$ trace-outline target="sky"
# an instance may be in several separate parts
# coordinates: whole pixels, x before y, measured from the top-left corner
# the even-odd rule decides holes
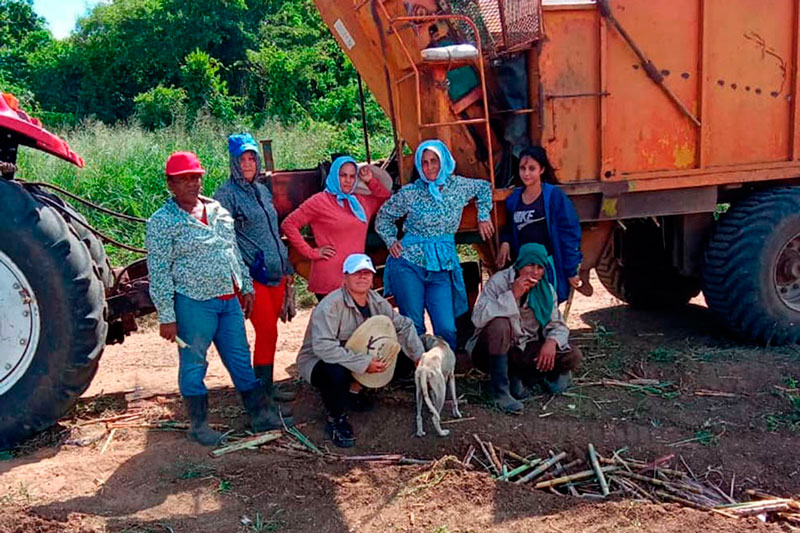
[[[68,36],[73,29],[78,18],[86,14],[88,10],[99,2],[98,0],[34,0],[34,9],[36,13],[45,18],[54,37],[61,39]]]

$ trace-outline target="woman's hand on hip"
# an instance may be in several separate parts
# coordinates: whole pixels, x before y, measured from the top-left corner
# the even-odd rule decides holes
[[[159,329],[159,333],[161,337],[171,342],[174,342],[177,335],[177,322],[172,322],[170,323],[166,323],[160,324]]]
[[[491,221],[482,221],[478,223],[480,235],[484,241],[489,241],[494,234],[495,230],[493,225],[492,225]]]
[[[498,250],[498,254],[496,260],[496,267],[499,269],[504,267],[510,258],[510,244],[507,242],[503,242]]]
[[[319,259],[326,260],[335,256],[336,252],[334,246],[330,245],[324,245],[324,246],[314,249]]]
[[[399,240],[392,244],[389,248],[389,252],[392,257],[396,258],[400,258],[402,254],[403,248],[402,244]]]

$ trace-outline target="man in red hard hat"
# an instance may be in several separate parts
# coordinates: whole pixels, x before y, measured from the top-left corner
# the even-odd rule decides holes
[[[190,438],[206,446],[218,445],[222,436],[207,425],[208,397],[203,381],[207,369],[206,350],[213,341],[242,399],[255,432],[282,427],[278,414],[270,404],[252,369],[244,322],[253,305],[253,284],[238,250],[232,217],[218,202],[200,195],[205,170],[193,152],[174,152],[166,162],[166,182],[173,196],[148,219],[146,243],[150,276],[150,294],[157,310],[161,337],[179,344],[179,386],[191,419]],[[237,292],[241,294],[241,303],[236,297]]]

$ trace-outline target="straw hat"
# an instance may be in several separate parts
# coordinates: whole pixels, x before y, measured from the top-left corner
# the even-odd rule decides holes
[[[387,363],[386,369],[379,373],[353,373],[354,378],[365,387],[374,388],[380,388],[389,383],[393,376],[398,354],[401,348],[398,342],[395,328],[391,318],[383,315],[376,315],[368,319],[357,328],[345,345],[347,349],[359,354],[367,354]]]
[[[363,163],[358,164],[358,170],[365,166],[369,166],[373,173],[374,179],[378,179],[387,191],[392,191],[393,182],[391,177],[388,172],[375,165]],[[356,193],[358,194],[371,195],[371,191],[369,190],[368,185],[358,178],[357,182]]]

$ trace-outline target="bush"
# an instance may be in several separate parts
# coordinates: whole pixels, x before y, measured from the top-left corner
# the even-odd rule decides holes
[[[168,126],[172,124],[180,117],[185,117],[187,94],[183,88],[165,87],[160,85],[138,95],[134,98],[135,108],[135,117],[144,128],[151,130]]]
[[[188,55],[181,69],[182,84],[188,97],[188,104],[187,109],[190,122],[194,120],[198,113],[204,113],[224,121],[233,121],[236,117],[236,109],[240,99],[229,96],[226,82],[222,80],[220,73],[221,63],[205,52],[198,49]]]

